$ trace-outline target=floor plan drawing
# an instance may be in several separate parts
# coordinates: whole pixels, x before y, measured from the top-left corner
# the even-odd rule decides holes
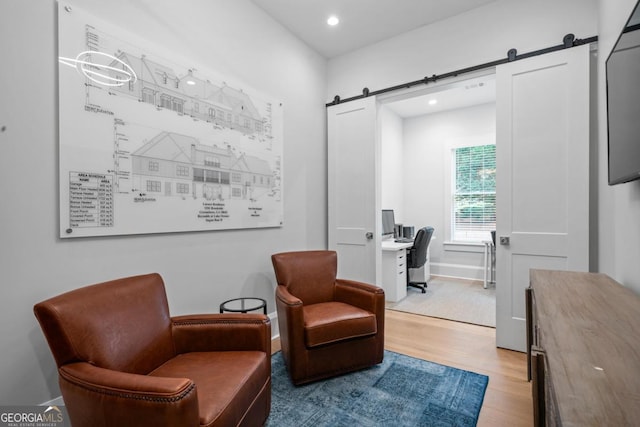
[[[60,212],[60,237],[70,237],[270,227],[283,225],[283,204],[282,195],[283,103],[227,76],[222,76],[202,65],[152,46],[151,42],[97,18],[75,7],[71,8],[59,3]]]

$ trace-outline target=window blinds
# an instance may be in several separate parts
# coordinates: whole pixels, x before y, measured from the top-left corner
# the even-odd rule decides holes
[[[490,230],[495,230],[496,222],[496,167],[495,144],[458,148],[454,149],[453,174],[454,178],[452,196],[452,241],[480,241],[490,239]]]

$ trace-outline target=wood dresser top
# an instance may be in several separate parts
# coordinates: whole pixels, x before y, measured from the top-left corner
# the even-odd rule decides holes
[[[560,418],[563,426],[611,426],[640,425],[640,296],[603,274],[542,270],[531,270],[531,284],[534,299],[536,322],[539,328],[539,342],[545,352],[550,380],[556,399]]]

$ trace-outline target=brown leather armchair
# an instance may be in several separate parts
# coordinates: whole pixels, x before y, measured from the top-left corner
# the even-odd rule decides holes
[[[73,427],[180,426],[254,426],[264,424],[270,412],[271,398],[271,335],[269,318],[261,314],[213,314],[170,317],[163,280],[157,273],[115,280],[74,290],[36,304],[34,310],[58,366],[60,388]]]
[[[333,251],[301,251],[273,254],[272,260],[278,285],[275,294],[282,353],[292,381],[296,385],[322,379],[382,363],[384,351],[384,325],[385,303],[384,291],[378,287],[357,281],[337,279],[337,254]]]

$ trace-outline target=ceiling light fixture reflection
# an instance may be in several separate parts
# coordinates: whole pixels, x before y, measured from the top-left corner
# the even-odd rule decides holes
[[[432,99],[428,101],[428,104],[434,106],[432,105],[436,105],[438,101],[436,100],[438,99]]]
[[[339,19],[337,16],[333,15],[327,19],[327,24],[331,26],[335,26],[339,23]]]
[[[132,68],[126,63],[113,55],[97,51],[83,51],[78,54],[75,59],[59,56],[59,63],[75,68],[76,70],[90,80],[98,84],[115,87],[124,85],[126,83],[131,81],[136,82],[137,78],[136,74]],[[99,56],[108,61],[113,65],[101,64],[95,61]],[[118,65],[119,67],[113,66]]]

